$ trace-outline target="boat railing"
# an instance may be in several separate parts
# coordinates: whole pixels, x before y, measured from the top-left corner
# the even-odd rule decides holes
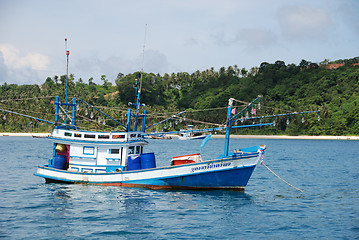
[[[71,130],[63,129],[54,129],[51,136],[53,138],[60,138],[73,140],[90,141],[107,142],[111,142],[115,141],[122,142],[132,141],[143,140],[142,133],[140,132],[110,132],[104,133],[100,132],[80,131]]]

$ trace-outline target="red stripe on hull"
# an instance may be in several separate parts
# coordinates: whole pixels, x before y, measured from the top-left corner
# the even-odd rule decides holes
[[[107,186],[118,186],[123,187],[142,188],[154,190],[176,190],[174,189],[181,190],[227,190],[240,191],[244,191],[246,187],[194,187],[180,186],[160,185],[145,185],[141,184],[121,183],[98,183],[100,184],[95,183],[91,183],[91,184]]]
[[[154,190],[208,190],[227,190],[240,191],[244,191],[246,187],[190,187],[184,186],[156,185],[148,185],[140,184],[122,183],[121,182],[115,183],[100,183],[80,182],[69,182],[50,179],[46,179],[46,183],[56,183],[77,184],[85,184],[92,185],[113,186],[123,187],[138,188],[142,188]]]

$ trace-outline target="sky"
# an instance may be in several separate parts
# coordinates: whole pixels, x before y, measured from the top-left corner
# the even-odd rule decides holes
[[[332,60],[347,59],[359,56],[359,0],[197,0],[134,0],[130,1],[118,0],[0,0],[0,84],[43,84],[47,78],[66,74],[66,51],[65,38],[67,38],[67,48],[70,52],[69,59],[69,73],[74,74],[76,81],[81,77],[85,83],[92,76],[95,83],[101,83],[101,75],[105,75],[112,84],[119,72],[125,74],[141,71],[163,74],[170,73],[203,71],[212,67],[217,71],[222,67],[236,66],[248,69],[258,66],[263,62],[273,63],[278,60],[298,65],[302,59],[318,63],[326,59]]]

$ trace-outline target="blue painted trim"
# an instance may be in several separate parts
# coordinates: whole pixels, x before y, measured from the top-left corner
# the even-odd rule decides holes
[[[55,108],[55,126],[56,128],[59,124],[59,105],[56,103],[59,103],[59,96],[56,96],[55,99],[55,104],[54,102]]]
[[[229,146],[230,135],[231,127],[231,123],[230,119],[232,110],[233,99],[230,99],[229,102],[227,112],[227,118],[226,127],[225,140],[224,153],[223,155],[227,157],[228,156]]]
[[[95,157],[88,157],[74,156],[70,156],[70,158],[74,158],[87,159],[98,159]]]
[[[87,167],[94,167],[92,168],[101,167],[116,166],[121,166],[119,165],[95,165],[81,164],[76,164],[70,163],[71,166]]]
[[[130,132],[131,116],[131,109],[128,109],[127,116],[127,129],[126,127],[127,132]]]
[[[95,155],[95,147],[83,146],[83,155]],[[85,149],[91,150],[90,149],[92,150],[92,153],[85,153]]]
[[[142,127],[142,132],[145,132],[146,128],[146,122],[147,110],[144,110],[143,116]]]
[[[52,137],[51,136],[47,138],[50,139],[54,141],[64,141],[68,142],[85,143],[94,143],[102,145],[106,145],[111,144],[109,145],[116,144],[116,145],[123,144],[129,144],[133,143],[142,142],[146,144],[148,143],[148,141],[142,140],[136,140],[124,142],[106,141],[87,141],[85,140],[69,139],[62,138]]]
[[[38,167],[39,168],[41,168],[52,171],[57,172],[65,173],[69,174],[73,174],[90,175],[108,175],[109,173],[92,173],[76,172],[72,172],[64,170],[57,169],[49,167],[46,165],[43,165]],[[47,175],[42,175],[46,177],[44,178],[49,178],[49,176]],[[121,174],[123,173],[119,173],[115,172],[117,173],[110,173],[112,174]],[[104,167],[108,166],[107,164],[106,166],[102,166]],[[35,175],[38,173],[34,173]],[[99,167],[101,166],[96,166]]]
[[[72,112],[72,124],[73,128],[76,128],[76,99],[77,98],[73,97],[73,101]]]

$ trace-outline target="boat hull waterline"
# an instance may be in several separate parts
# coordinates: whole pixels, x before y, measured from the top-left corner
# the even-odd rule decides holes
[[[46,182],[57,182],[79,184],[87,184],[130,187],[141,187],[151,189],[181,189],[208,190],[229,189],[243,191],[245,188],[255,168],[258,164],[262,155],[260,152],[253,153],[227,158],[205,161],[198,163],[186,164],[182,165],[130,171],[101,173],[97,173],[75,172],[48,167],[47,165],[39,166],[35,175],[46,179]]]

